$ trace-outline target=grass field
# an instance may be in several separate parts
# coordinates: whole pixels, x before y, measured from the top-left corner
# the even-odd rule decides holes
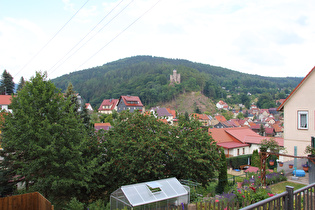
[[[284,192],[286,190],[286,186],[290,186],[294,187],[294,190],[300,189],[301,188],[305,186],[306,186],[306,185],[298,183],[287,181],[283,181],[285,182],[281,182],[273,185],[268,186],[271,188],[272,192],[278,194]]]

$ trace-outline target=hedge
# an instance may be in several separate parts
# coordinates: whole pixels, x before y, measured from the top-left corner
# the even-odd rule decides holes
[[[252,159],[251,158],[252,154],[248,154],[250,155],[243,155],[232,157],[226,158],[227,162],[227,166],[230,167],[234,168],[232,169],[236,169],[240,168],[241,165],[248,165],[248,158]]]

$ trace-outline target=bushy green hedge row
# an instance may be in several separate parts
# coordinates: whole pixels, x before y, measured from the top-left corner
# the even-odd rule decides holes
[[[236,169],[240,168],[241,165],[247,165],[248,163],[248,158],[252,159],[251,158],[252,154],[248,154],[250,155],[244,155],[232,157],[226,158],[227,162],[227,166],[230,167],[234,168],[232,169]]]

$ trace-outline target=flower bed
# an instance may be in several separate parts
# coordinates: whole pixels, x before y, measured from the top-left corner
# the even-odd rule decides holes
[[[266,185],[269,185],[284,181],[288,180],[287,179],[283,172],[273,172],[271,173],[267,173],[266,176]],[[260,185],[261,183],[261,177],[256,174],[251,173],[251,174],[247,175],[252,178],[244,179],[243,183],[243,187],[244,186],[250,185],[254,183],[256,185]]]
[[[218,202],[222,202],[226,203],[233,204],[236,206],[243,207],[250,204],[260,201],[273,196],[274,195],[268,187],[267,188],[261,187],[247,186],[245,187],[240,189],[234,188],[228,193],[224,193],[220,195],[215,197],[217,203]]]

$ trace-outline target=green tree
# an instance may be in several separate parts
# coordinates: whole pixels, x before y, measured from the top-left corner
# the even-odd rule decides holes
[[[64,95],[66,99],[70,99],[71,103],[70,105],[72,106],[73,104],[74,111],[78,111],[80,107],[80,105],[78,101],[77,95],[73,89],[73,87],[72,83],[69,83],[69,84],[66,91]]]
[[[70,99],[65,100],[62,94],[54,85],[51,81],[47,81],[45,74],[37,72],[35,77],[32,77],[19,92],[17,96],[12,98],[12,102],[11,106],[14,114],[6,114],[2,134],[2,144],[3,150],[0,156],[4,157],[3,166],[9,170],[11,174],[17,176],[17,179],[24,179],[26,186],[26,191],[38,191],[50,200],[56,205],[63,204],[72,197],[84,197],[81,192],[88,191],[88,184],[91,178],[92,168],[96,166],[88,159],[82,156],[87,147],[87,135],[81,120],[73,108]]]
[[[228,184],[227,168],[227,164],[226,157],[224,153],[224,150],[222,149],[220,154],[221,154],[220,162],[221,162],[220,168],[219,175],[218,183],[216,191],[218,194],[222,194],[223,193],[225,188]]]
[[[239,112],[237,116],[237,119],[244,119],[244,114],[241,112]]]
[[[25,81],[23,76],[22,76],[19,82],[18,86],[17,91],[20,91],[23,87],[25,85]]]
[[[251,165],[256,167],[260,167],[258,168],[262,167],[260,165],[260,157],[258,151],[259,150],[254,150],[251,158]]]
[[[276,106],[274,101],[270,93],[264,93],[262,94],[258,97],[257,106],[262,109],[266,109],[271,108]]]
[[[13,78],[9,72],[6,71],[8,70],[4,70],[3,74],[2,75],[0,88],[2,96],[3,95],[12,95],[10,94],[14,93],[14,85]]]
[[[144,115],[137,113],[122,112],[114,123],[114,127],[107,132],[104,132],[104,138],[102,148],[106,148],[106,154],[104,164],[108,164],[108,177],[105,181],[110,188],[106,189],[110,192],[122,185],[152,180],[174,176],[180,179],[193,179],[204,184],[210,179],[215,177],[216,172],[220,157],[219,156],[218,149],[215,142],[209,135],[206,129],[201,129],[198,121],[192,121],[188,122],[184,120],[179,127],[166,124],[150,115]]]
[[[259,135],[264,136],[265,136],[265,129],[263,124],[260,124]]]

